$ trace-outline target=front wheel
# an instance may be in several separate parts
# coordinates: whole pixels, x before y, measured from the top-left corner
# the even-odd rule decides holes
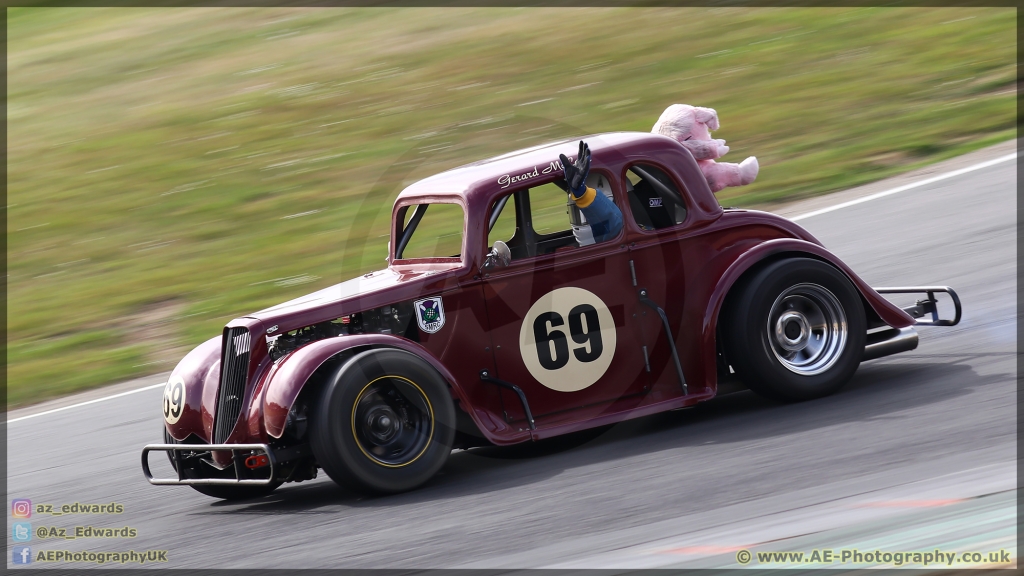
[[[360,493],[383,494],[402,492],[423,484],[441,468],[451,453],[455,429],[455,408],[446,382],[430,365],[411,353],[392,349],[377,349],[358,354],[346,362],[325,382],[317,405],[312,412],[310,434],[311,447],[319,465],[338,484]]]
[[[793,258],[775,262],[754,274],[729,301],[725,326],[726,352],[728,360],[744,383],[757,393],[770,398],[786,401],[808,400],[834,393],[850,379],[858,367],[864,350],[866,330],[865,312],[859,293],[842,272],[821,261],[805,258]]]

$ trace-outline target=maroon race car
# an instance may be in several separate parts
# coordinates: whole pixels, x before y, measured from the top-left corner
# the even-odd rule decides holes
[[[613,241],[585,241],[566,194],[559,154],[574,154],[577,139],[523,150],[434,175],[403,190],[394,204],[387,268],[229,322],[222,333],[192,350],[173,371],[164,391],[165,443],[143,448],[143,472],[152,484],[183,484],[217,498],[244,498],[267,494],[282,483],[312,479],[320,467],[337,483],[361,492],[392,493],[417,487],[439,471],[453,448],[511,444],[547,438],[691,405],[714,398],[722,382],[736,380],[766,397],[801,401],[834,393],[854,374],[860,362],[916,348],[915,325],[955,325],[962,311],[955,293],[946,287],[872,289],[806,231],[786,218],[758,211],[721,208],[689,151],[670,138],[644,133],[611,133],[586,137],[594,156],[589,182],[612,197],[625,224]],[[166,451],[178,477],[155,479],[148,464],[150,451]],[[916,305],[901,309],[878,295],[889,292],[921,293]],[[952,298],[954,319],[940,319],[936,293]]]

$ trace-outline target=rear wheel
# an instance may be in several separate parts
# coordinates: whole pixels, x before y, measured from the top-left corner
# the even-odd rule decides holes
[[[455,410],[447,384],[433,368],[411,353],[390,349],[377,349],[358,354],[342,365],[324,385],[318,404],[312,411],[310,435],[311,447],[318,463],[336,483],[357,492],[383,494],[405,491],[423,484],[441,468],[451,452],[455,429]]]
[[[792,258],[773,263],[753,275],[729,301],[725,327],[726,351],[728,360],[744,383],[757,393],[770,398],[787,401],[807,400],[834,393],[850,379],[858,367],[863,353],[866,331],[865,313],[859,293],[842,272],[821,261],[804,258]]]
[[[202,485],[189,485],[196,491],[207,496],[227,500],[240,500],[256,498],[268,495],[278,488],[283,483],[275,482],[268,485],[258,486]],[[185,468],[185,477],[190,479],[201,478],[218,478],[235,479],[235,474],[231,467],[221,470],[203,461],[199,461],[193,465]],[[172,444],[180,444],[184,443],[176,440],[164,428],[164,435],[165,443]],[[172,468],[177,472],[174,460],[170,452],[167,452]]]

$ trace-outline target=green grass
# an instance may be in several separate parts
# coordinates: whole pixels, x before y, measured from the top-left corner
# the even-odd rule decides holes
[[[122,379],[168,370],[187,348],[216,334],[230,318],[383,266],[390,205],[401,187],[440,170],[553,139],[611,130],[649,130],[666,105],[681,102],[717,108],[733,162],[755,154],[763,167],[756,183],[719,194],[728,205],[763,205],[852,186],[1016,136],[1016,21],[1013,9],[238,9],[42,9],[8,9],[8,407]]]

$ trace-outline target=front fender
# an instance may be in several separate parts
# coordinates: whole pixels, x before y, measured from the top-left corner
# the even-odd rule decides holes
[[[175,367],[168,380],[169,387],[179,380],[183,383],[182,411],[177,420],[173,422],[165,416],[165,426],[169,434],[176,440],[180,441],[194,433],[205,440],[209,440],[212,427],[220,369],[220,355],[223,337],[217,336],[201,344],[188,353]]]
[[[333,337],[313,342],[293,352],[281,360],[271,368],[262,387],[262,402],[252,402],[261,409],[263,428],[268,436],[279,438],[283,435],[289,411],[307,382],[317,369],[331,358],[342,352],[356,348],[377,347],[390,347],[404,350],[415,354],[433,366],[450,385],[456,397],[466,406],[466,400],[462,389],[448,370],[427,349],[412,341],[398,336],[383,334],[366,334]]]
[[[719,279],[708,301],[702,321],[702,360],[708,368],[708,387],[715,387],[717,379],[716,346],[716,332],[720,309],[728,293],[739,278],[753,266],[766,258],[785,253],[791,253],[796,256],[809,256],[829,263],[844,273],[854,285],[867,303],[883,322],[895,328],[903,328],[914,324],[914,319],[901,309],[881,296],[837,257],[822,246],[804,240],[789,238],[781,238],[763,242],[744,252],[732,262]]]

